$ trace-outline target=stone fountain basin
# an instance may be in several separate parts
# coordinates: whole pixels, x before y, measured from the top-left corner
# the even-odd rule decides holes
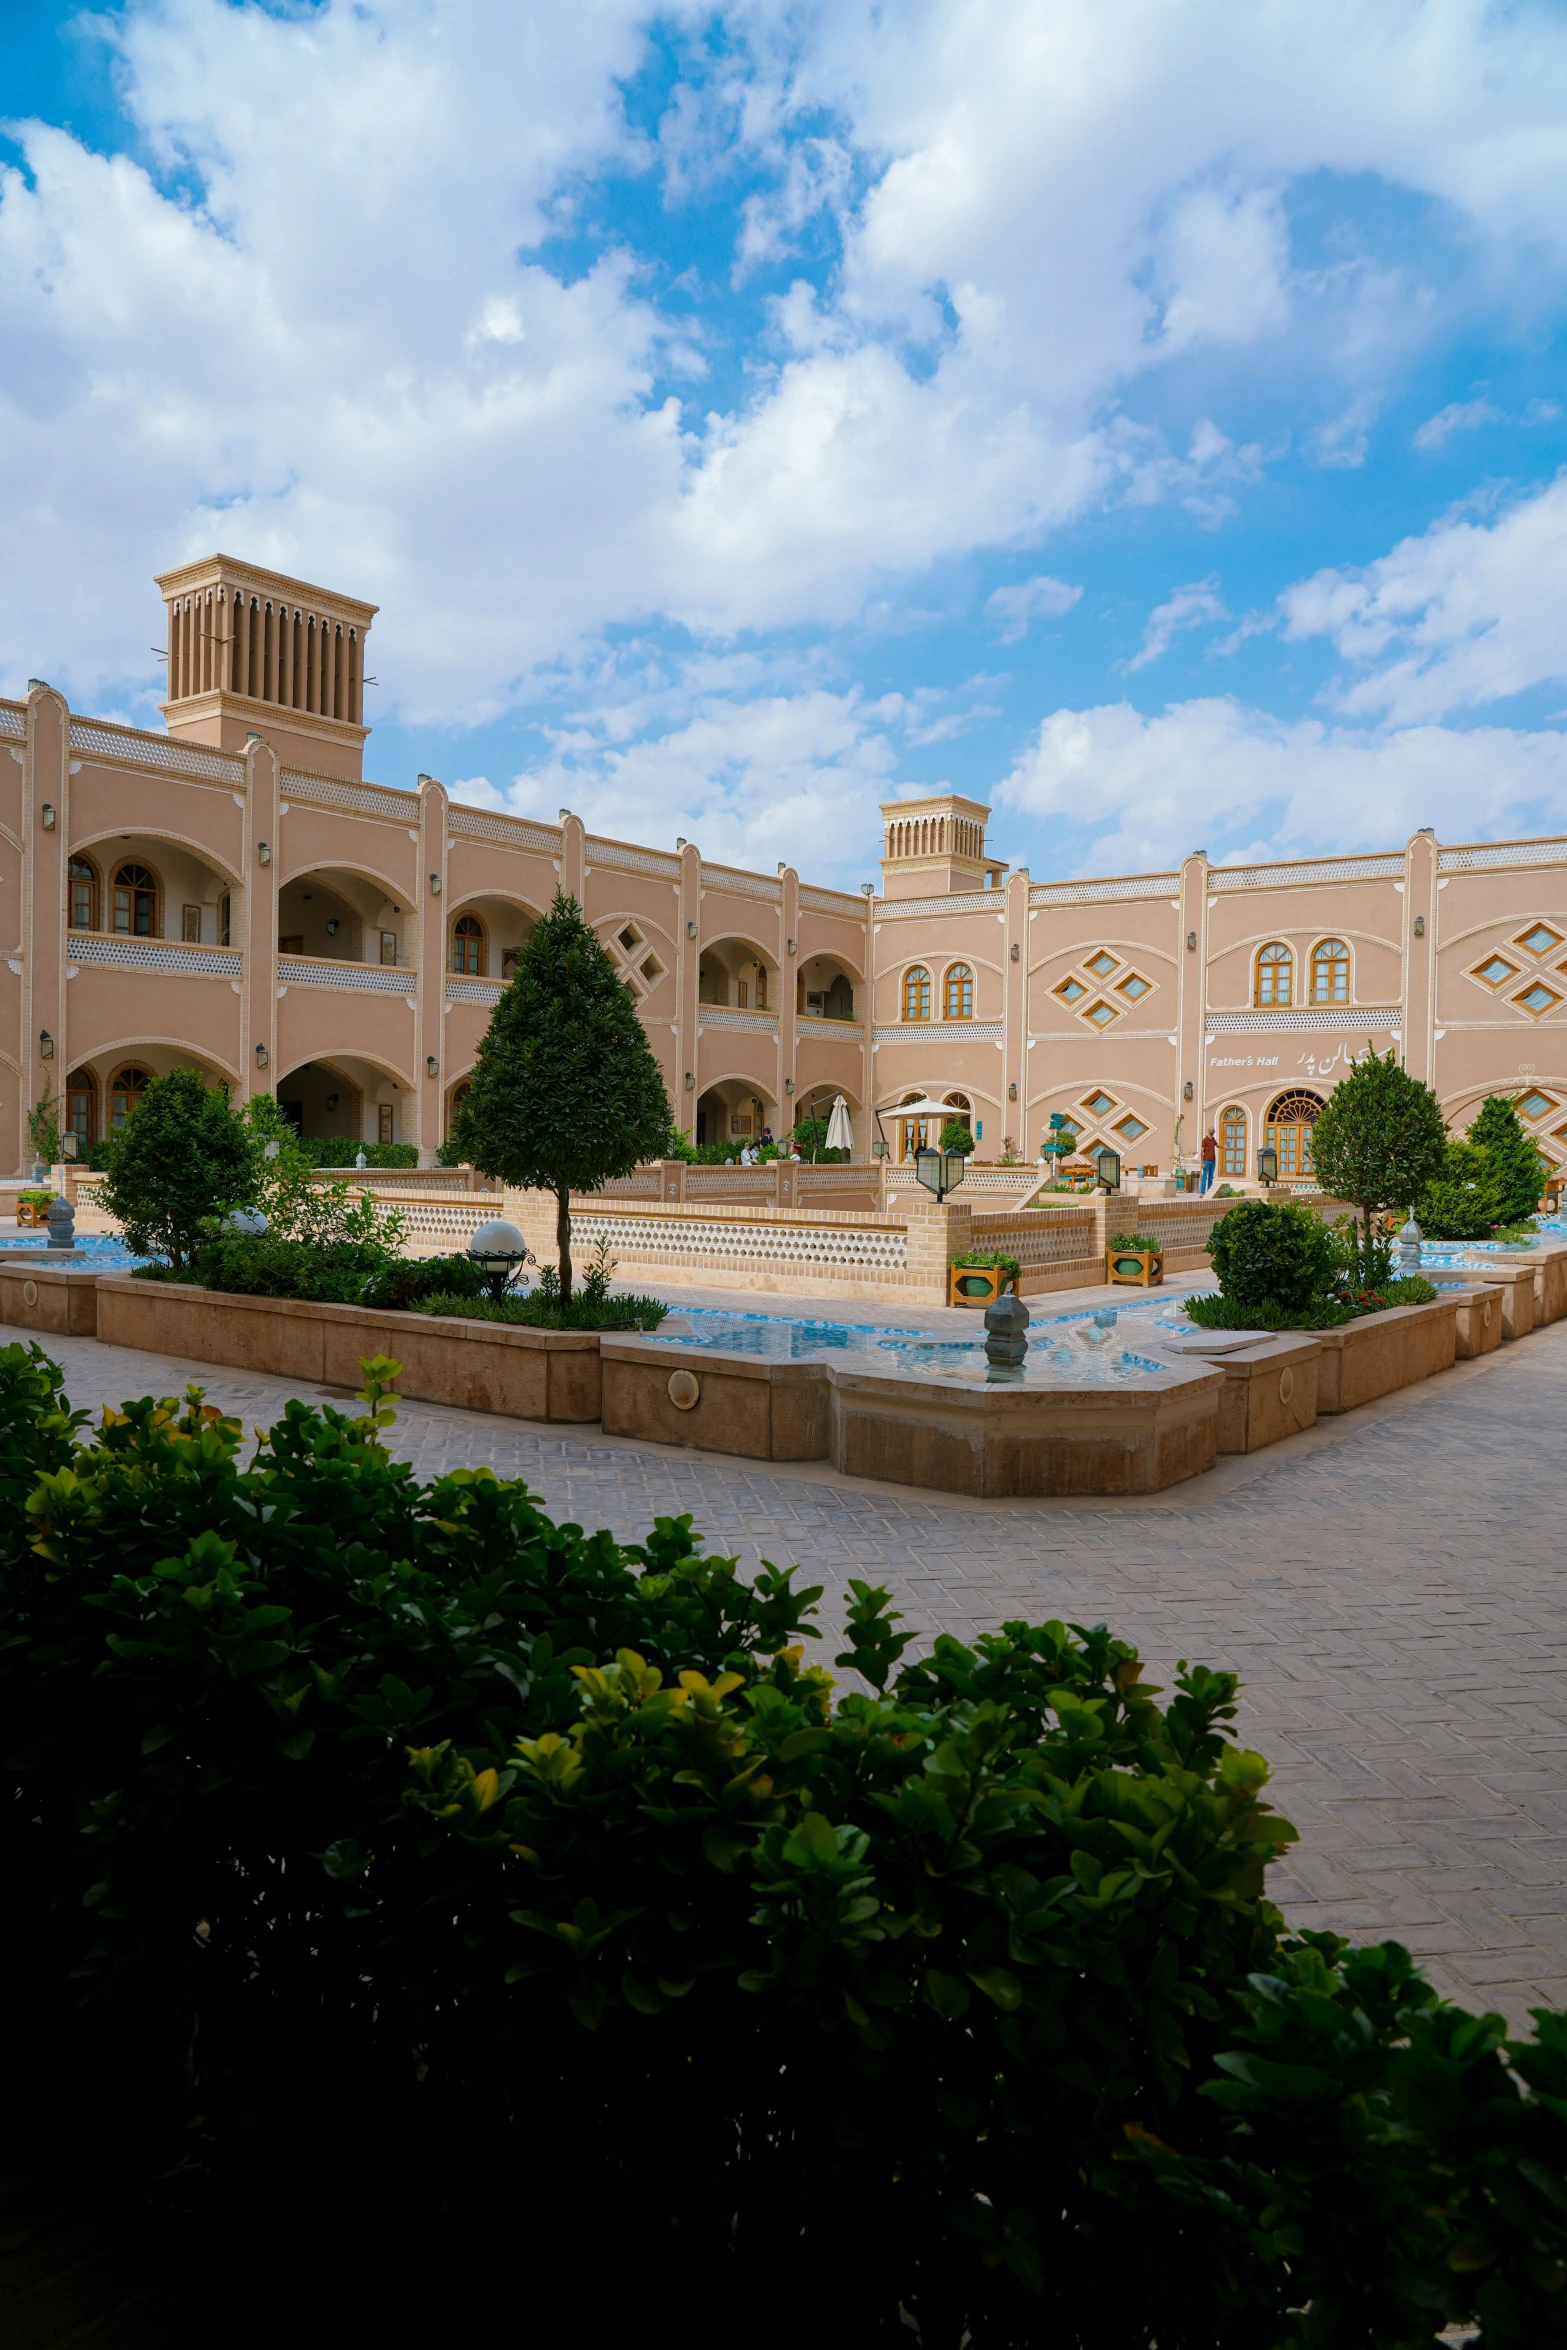
[[[774,1361],[713,1350],[677,1350],[656,1340],[605,1335],[600,1342],[605,1433],[750,1458],[782,1461],[824,1459],[846,1474],[974,1497],[1149,1493],[1211,1468],[1217,1451],[1218,1403],[1225,1376],[1217,1368],[1140,1360],[1135,1376],[1073,1380],[1032,1363],[1022,1380],[992,1380],[972,1360],[955,1372],[864,1367],[864,1360]]]

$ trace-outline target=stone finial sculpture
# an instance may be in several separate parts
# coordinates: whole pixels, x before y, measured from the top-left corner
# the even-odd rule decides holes
[[[74,1207],[64,1195],[56,1194],[49,1202],[47,1216],[50,1249],[71,1249],[75,1248]]]
[[[1006,1293],[992,1301],[985,1311],[987,1376],[1020,1376],[1028,1348],[1029,1311],[1021,1298],[1014,1293]]]
[[[1419,1275],[1421,1271],[1421,1248],[1423,1237],[1412,1211],[1397,1237],[1394,1268],[1397,1277],[1402,1278]]]

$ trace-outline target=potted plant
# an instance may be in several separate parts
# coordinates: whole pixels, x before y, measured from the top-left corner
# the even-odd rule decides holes
[[[1112,1236],[1108,1244],[1106,1280],[1111,1284],[1148,1287],[1162,1285],[1164,1270],[1164,1253],[1160,1244],[1150,1236],[1123,1233]]]
[[[49,1204],[55,1193],[48,1187],[26,1187],[18,1193],[16,1219],[18,1227],[41,1227],[47,1224]]]
[[[954,1259],[949,1266],[949,1305],[984,1308],[1008,1291],[1017,1291],[1021,1268],[1019,1259],[1001,1252],[972,1251]]]

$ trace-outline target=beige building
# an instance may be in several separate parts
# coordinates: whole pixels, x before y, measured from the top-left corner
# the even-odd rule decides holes
[[[1274,1143],[1285,1175],[1308,1173],[1314,1113],[1365,1041],[1397,1047],[1461,1130],[1487,1091],[1508,1092],[1550,1158],[1567,1163],[1567,840],[1443,846],[1428,832],[1383,853],[1250,867],[1212,866],[1199,849],[1169,873],[1040,883],[990,852],[986,806],[952,793],[886,804],[881,895],[817,888],[788,866],[769,876],[592,834],[568,811],[553,825],[460,806],[428,775],[409,790],[362,781],[366,644],[376,607],[220,556],[163,575],[170,680],[163,735],[79,716],[42,680],[0,713],[0,1163],[28,1164],[26,1113],[52,1085],[81,1150],[121,1124],[151,1076],[184,1062],[244,1093],[274,1090],[308,1133],[407,1142],[432,1159],[517,952],[559,887],[576,896],[637,1002],[679,1121],[700,1141],[755,1139],[844,1094],[862,1151],[881,1129],[900,1153],[921,1130],[897,1105],[934,1099],[973,1125],[980,1157],[1035,1156],[1058,1113],[1085,1149],[1109,1143],[1129,1169],[1167,1174],[1213,1127],[1223,1179],[1252,1175],[1261,1143]]]

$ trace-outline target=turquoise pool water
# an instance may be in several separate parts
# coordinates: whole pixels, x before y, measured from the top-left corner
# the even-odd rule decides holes
[[[656,1336],[661,1343],[702,1351],[736,1353],[772,1361],[850,1359],[856,1366],[935,1378],[985,1381],[988,1369],[982,1329],[972,1337],[950,1338],[892,1325],[860,1325],[726,1310],[677,1307]],[[1031,1323],[1024,1383],[1108,1384],[1134,1381],[1168,1366],[1128,1351],[1118,1337],[1115,1318],[1101,1324],[1082,1311]]]
[[[93,1270],[103,1272],[128,1270],[150,1261],[129,1251],[120,1239],[110,1236],[78,1236],[75,1246]],[[50,1245],[46,1234],[0,1235],[0,1249],[10,1254],[36,1253]]]

